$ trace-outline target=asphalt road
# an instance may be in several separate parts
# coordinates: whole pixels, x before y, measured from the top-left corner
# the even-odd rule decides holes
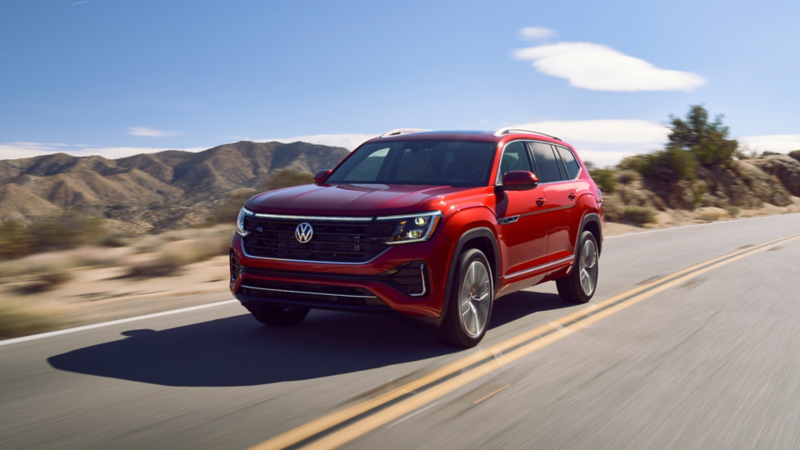
[[[239,305],[232,304],[0,346],[0,448],[249,448],[336,411],[367,401],[538,327],[558,329],[557,340],[490,369],[464,386],[430,398],[390,421],[369,427],[370,417],[349,422],[343,448],[632,448],[800,448],[800,243],[800,238],[760,248],[752,246],[800,232],[800,215],[783,215],[607,238],[600,262],[600,282],[593,305],[695,265],[738,250],[742,254],[695,276],[691,274],[640,299],[581,328],[557,325],[562,317],[586,307],[564,304],[551,283],[498,300],[488,335],[478,349],[459,351],[439,345],[430,334],[385,317],[314,311],[300,327],[274,330],[257,324]]]

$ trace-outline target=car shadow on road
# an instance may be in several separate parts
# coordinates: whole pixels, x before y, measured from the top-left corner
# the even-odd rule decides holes
[[[57,369],[77,373],[168,386],[247,386],[326,377],[441,356],[459,350],[438,344],[431,331],[415,329],[402,322],[383,316],[313,311],[300,326],[288,328],[263,327],[247,314],[158,331],[142,329],[126,331],[123,339],[83,348],[48,358],[49,365]],[[495,304],[491,327],[496,327],[539,311],[570,306],[553,294],[522,292],[505,298]]]

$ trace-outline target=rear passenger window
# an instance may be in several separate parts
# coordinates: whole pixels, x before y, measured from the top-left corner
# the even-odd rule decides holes
[[[569,174],[569,179],[575,179],[580,171],[580,166],[576,159],[570,150],[566,148],[562,147],[555,147],[557,148],[566,167]]]
[[[536,142],[532,142],[530,145],[536,164],[538,172],[536,174],[542,184],[543,183],[561,181],[561,174],[559,170],[559,165],[560,163],[556,158],[550,145]]]

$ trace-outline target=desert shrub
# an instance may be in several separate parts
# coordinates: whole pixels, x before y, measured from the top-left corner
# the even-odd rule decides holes
[[[41,293],[53,290],[71,280],[73,275],[64,270],[53,270],[51,271],[42,273],[36,276],[32,282],[24,284],[15,288],[14,291],[20,295],[27,295]]]
[[[719,220],[725,216],[725,212],[719,211],[707,211],[700,214],[699,219],[706,222],[711,222]]]
[[[740,208],[736,206],[727,206],[723,209],[725,209],[729,216],[734,217],[738,216],[741,212]]]
[[[615,177],[615,172],[611,169],[593,169],[589,171],[592,178],[601,190],[608,193],[614,192],[616,188],[617,183]]]
[[[641,177],[639,173],[635,171],[631,170],[623,170],[616,176],[616,181],[622,184],[628,184],[639,179]]]
[[[799,161],[800,161],[800,150],[796,150],[788,153],[789,156]]]
[[[642,156],[643,163],[638,166],[640,172],[645,178],[652,179],[658,179],[668,181],[676,181],[685,180],[694,181],[697,162],[691,152],[675,147],[668,147],[667,149]]]
[[[72,212],[65,212],[61,216],[36,219],[26,227],[13,220],[5,221],[0,227],[0,256],[7,259],[20,257],[39,252],[66,249],[86,245],[100,244],[108,233],[101,219]]]
[[[583,163],[584,167],[585,165],[586,170],[590,171],[596,168],[596,166],[593,162],[584,160]]]
[[[627,222],[639,225],[656,222],[655,214],[653,210],[649,208],[636,206],[627,206],[624,210],[623,220]]]
[[[708,186],[704,181],[700,181],[692,187],[693,201],[694,205],[699,205],[702,201],[703,195],[707,192]]]
[[[671,132],[668,137],[669,141],[668,146],[682,149],[691,152],[698,162],[703,165],[722,165],[729,166],[738,148],[738,141],[731,139],[727,139],[729,134],[729,128],[722,124],[723,115],[716,116],[714,122],[710,122],[708,111],[701,105],[692,105],[685,120],[671,116]]]
[[[208,226],[223,223],[234,224],[241,209],[248,200],[258,192],[250,188],[241,188],[232,191],[228,198],[214,206],[211,213],[203,225]]]
[[[25,227],[19,222],[12,220],[8,220],[0,223],[0,258],[5,259],[10,259],[24,256],[35,252],[38,244],[36,237]]]
[[[156,251],[154,255],[133,263],[128,267],[127,276],[135,278],[150,278],[177,275],[183,266],[204,261],[214,257],[228,254],[230,247],[231,231],[227,229],[213,230],[201,233],[198,232],[205,230],[195,230],[199,233],[192,238],[163,243]]]
[[[52,330],[56,325],[51,314],[36,313],[36,312],[18,305],[10,304],[0,304],[0,338],[10,338],[40,333]]]
[[[619,170],[630,170],[641,174],[646,161],[646,155],[636,155],[623,158],[617,166]]]
[[[762,152],[761,157],[763,157],[781,155],[781,153],[767,150]]]
[[[169,276],[177,274],[183,265],[178,259],[167,255],[160,255],[155,258],[137,262],[129,266],[127,276],[133,278],[149,278]]]
[[[288,169],[279,169],[272,173],[266,180],[262,186],[268,191],[289,187],[312,184],[314,184],[313,175],[305,172],[301,172]]]

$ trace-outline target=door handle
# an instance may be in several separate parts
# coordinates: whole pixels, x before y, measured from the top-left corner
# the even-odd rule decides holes
[[[576,194],[574,193],[570,193],[568,196],[568,197],[570,200],[574,200],[576,198]]]
[[[541,207],[542,206],[546,203],[546,200],[544,198],[540,198],[536,200],[536,202],[537,206]]]

